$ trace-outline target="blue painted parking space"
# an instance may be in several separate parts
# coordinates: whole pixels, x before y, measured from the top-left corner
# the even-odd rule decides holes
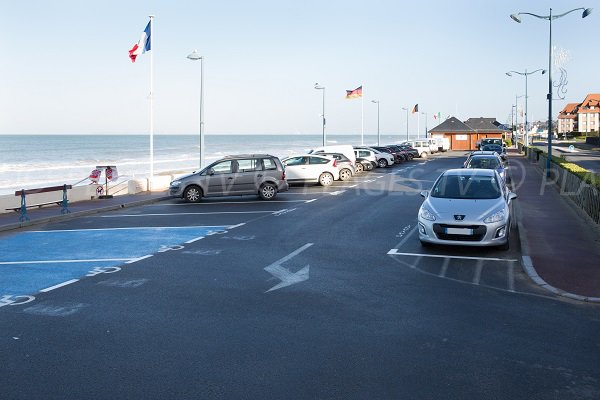
[[[95,270],[123,265],[136,259],[203,238],[208,235],[225,231],[229,228],[225,226],[189,226],[185,227],[157,227],[75,230],[41,231],[22,232],[0,241],[0,298],[31,295],[63,282],[84,277]]]

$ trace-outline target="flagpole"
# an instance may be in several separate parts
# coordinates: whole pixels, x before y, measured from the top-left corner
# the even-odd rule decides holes
[[[154,151],[153,138],[154,134],[153,111],[153,70],[154,38],[154,34],[153,23],[154,15],[150,15],[150,57],[150,170],[149,189],[151,192],[153,188],[152,185],[154,174]]]
[[[418,110],[415,112],[417,112],[418,120],[417,135],[417,139],[420,139],[420,114]]]
[[[361,145],[364,145],[364,87],[365,86],[361,85],[361,132]]]

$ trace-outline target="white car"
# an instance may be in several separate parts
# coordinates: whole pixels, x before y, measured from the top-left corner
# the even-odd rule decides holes
[[[323,186],[328,186],[340,178],[340,169],[336,159],[329,157],[313,154],[306,154],[302,155],[296,155],[285,158],[281,160],[285,168],[286,179],[289,183],[302,182],[317,182]]]
[[[354,149],[357,150],[363,150],[361,149],[372,151],[375,156],[377,160],[377,167],[383,168],[394,165],[395,162],[393,154],[379,151],[370,147],[366,146],[355,146]]]
[[[444,172],[436,181],[430,191],[424,191],[420,193],[425,199],[418,213],[418,219],[419,239],[423,245],[434,244],[472,246],[498,246],[506,251],[509,247],[509,239],[512,222],[512,211],[511,202],[518,196],[506,187],[505,183],[495,170],[489,169],[452,169]]]

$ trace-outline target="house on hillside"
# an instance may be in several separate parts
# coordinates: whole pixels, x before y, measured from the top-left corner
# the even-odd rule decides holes
[[[476,150],[478,142],[484,138],[503,138],[505,134],[510,133],[503,125],[497,122],[495,118],[470,118],[466,121],[462,122],[455,117],[451,117],[429,131],[430,137],[436,137],[445,138],[449,140],[451,150]]]

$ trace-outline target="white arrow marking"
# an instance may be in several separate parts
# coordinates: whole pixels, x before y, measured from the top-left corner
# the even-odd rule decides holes
[[[281,282],[267,291],[268,292],[275,290],[301,282],[309,279],[309,265],[307,265],[297,272],[294,273],[283,267],[281,265],[313,245],[313,243],[308,243],[288,255],[264,268],[264,270],[268,272],[276,278],[282,281]]]
[[[341,194],[345,192],[345,190],[341,190],[339,191],[329,192],[328,194],[336,196],[337,195]]]

